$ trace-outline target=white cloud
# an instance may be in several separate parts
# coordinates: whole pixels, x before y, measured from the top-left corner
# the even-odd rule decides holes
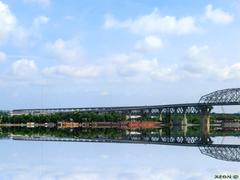
[[[33,26],[37,28],[38,27],[43,24],[47,24],[50,20],[50,18],[46,16],[39,16],[35,18],[34,17]]]
[[[6,38],[10,32],[14,31],[16,27],[17,21],[15,17],[11,12],[7,4],[4,4],[4,3],[0,1],[0,28],[1,26],[0,31],[0,40]]]
[[[27,33],[26,29],[19,25],[17,19],[14,15],[10,10],[7,4],[4,4],[4,3],[0,1],[0,41],[5,42],[4,40],[10,40],[10,42],[19,47],[22,47],[27,41],[28,35],[28,31]]]
[[[83,64],[65,64],[48,67],[44,68],[42,72],[45,76],[54,77],[69,77],[77,79],[80,78],[90,78],[97,77],[106,78],[113,81],[122,79],[123,80],[137,81],[144,80],[175,80],[176,78],[175,73],[176,65],[166,66],[160,65],[159,61],[155,58],[151,59],[144,58],[141,54],[136,54],[119,54],[108,57],[103,60],[99,61],[99,63],[95,63],[94,65],[82,63]]]
[[[0,87],[4,87],[7,86],[7,82],[4,80],[0,79]]]
[[[201,46],[193,45],[187,51],[186,55],[182,61],[178,63],[174,64],[165,64],[161,63],[160,59],[155,58],[149,59],[140,54],[119,54],[109,57],[102,65],[103,72],[107,74],[107,77],[113,78],[121,80],[128,80],[136,82],[151,81],[174,81],[191,78],[195,79],[214,80],[221,80],[219,81],[234,79],[240,79],[240,65],[239,60],[231,63],[227,62],[222,58],[218,58],[211,54],[208,46],[206,45]]]
[[[129,19],[122,21],[120,21],[110,16],[106,16],[104,26],[106,29],[117,28],[123,28],[128,29],[133,32],[135,33],[142,34],[150,34],[163,33],[182,34],[186,34],[198,31],[198,28],[196,27],[195,20],[193,17],[189,16],[178,18],[178,19],[174,16],[161,16],[157,8],[152,13],[138,17],[134,19]]]
[[[197,78],[216,78],[216,71],[218,71],[218,67],[217,69],[218,64],[216,64],[215,59],[209,55],[209,47],[206,45],[201,46],[193,45],[187,50],[187,54],[186,61],[184,61],[181,70],[180,68],[180,72],[184,72],[188,73],[183,75],[187,76],[187,77],[184,78],[188,78],[188,76],[192,77]]]
[[[126,80],[131,81],[135,81],[170,80],[172,81],[178,78],[175,73],[176,69],[177,69],[176,65],[172,65],[166,66],[160,64],[156,58],[150,59],[145,58],[140,54],[118,54],[106,58],[98,63],[92,64],[94,65],[84,63],[80,64],[65,64],[47,67],[42,70],[42,73],[46,76],[54,78],[61,77],[68,77],[76,79],[83,78],[92,78],[101,77],[101,79],[106,79],[111,81]],[[107,93],[103,91],[102,95],[107,95]]]
[[[207,51],[208,50],[208,46],[206,45],[202,46],[198,46],[194,45],[188,49],[188,56],[194,58],[200,56],[202,53]]]
[[[36,74],[38,68],[37,67],[34,61],[32,60],[25,59],[21,59],[19,60],[18,60],[12,63],[11,68],[13,75],[14,75],[18,78],[31,78],[32,76]]]
[[[105,16],[104,28],[107,29],[115,28],[119,28],[124,27],[123,24],[122,24],[116,19],[110,15],[106,15],[108,16]]]
[[[235,63],[229,66],[227,66],[222,69],[222,78],[225,79],[240,79],[240,63],[238,62],[236,63]]]
[[[77,62],[81,62],[83,58],[83,51],[78,42],[73,40],[67,41],[64,40],[60,38],[61,39],[58,39],[54,42],[52,42],[48,43],[46,47],[48,52],[55,58],[58,60],[60,60],[66,63]]]
[[[175,76],[175,69],[176,69],[175,65],[165,66],[161,65],[157,59],[156,58],[152,59],[147,59],[142,56],[143,55],[137,54],[119,54],[109,58],[109,59],[105,64],[105,72],[108,72],[113,75],[117,76],[121,78],[124,78],[136,80],[154,80],[152,79],[159,80],[174,80],[178,77]]]
[[[58,66],[48,67],[43,70],[43,74],[47,76],[58,76],[65,77],[82,78],[89,78],[98,76],[100,72],[100,68],[96,66],[85,66],[79,67],[67,65],[60,65]]]
[[[3,52],[0,51],[0,63],[6,61],[7,57],[7,55]]]
[[[42,36],[41,31],[41,25],[44,25],[50,22],[50,18],[46,16],[38,16],[34,18],[34,19],[31,26],[27,28],[20,26],[16,27],[12,34],[12,38],[11,39],[14,45],[21,48],[24,47],[35,44],[37,41],[37,40],[41,39]]]
[[[220,62],[217,63],[213,57],[209,55],[208,50],[209,52],[209,49],[207,45],[201,46],[194,45],[187,50],[187,55],[186,60],[181,67],[180,70],[181,73],[184,73],[185,78],[191,77],[196,78],[203,78],[214,79],[219,78],[219,68]]]
[[[17,26],[14,31],[11,35],[11,41],[13,44],[14,45],[19,48],[22,48],[27,46],[28,44],[29,46],[29,38],[31,34],[30,34],[29,30],[28,30],[21,26]]]
[[[46,7],[50,6],[51,2],[51,0],[22,0],[26,3],[31,3],[36,4],[41,6]]]
[[[136,50],[145,51],[157,50],[163,47],[163,43],[162,43],[161,39],[155,36],[148,36],[146,37],[142,40],[137,42],[135,46]]]
[[[185,78],[192,77],[197,78],[201,78],[218,80],[239,79],[240,79],[240,64],[239,62],[231,63],[225,63],[222,60],[215,57],[209,54],[209,47],[205,45],[203,46],[198,46],[194,45],[188,49],[187,54],[187,61],[183,62],[183,64],[180,68],[179,71],[184,74]]]
[[[219,8],[215,9],[213,9],[213,6],[209,4],[209,5],[206,6],[205,11],[205,18],[214,22],[215,23],[224,24],[228,24],[232,22],[234,18],[230,13],[226,12]]]

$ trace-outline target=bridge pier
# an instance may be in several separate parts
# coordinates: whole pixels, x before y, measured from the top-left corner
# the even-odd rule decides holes
[[[188,126],[186,125],[181,127],[183,132],[183,135],[184,137],[187,136]]]
[[[159,121],[161,121],[162,123],[163,118],[162,117],[162,113],[160,113],[159,116]]]
[[[174,125],[173,124],[173,120],[171,116],[171,113],[170,112],[166,114],[166,123],[170,126]]]
[[[126,121],[131,120],[132,111],[130,110],[129,110],[125,112],[125,119]]]
[[[159,135],[162,136],[162,129],[163,128],[159,129]]]
[[[184,115],[183,119],[181,123],[182,126],[187,126],[188,122],[187,116],[185,112]]]
[[[210,125],[210,112],[212,108],[212,107],[203,106],[202,108],[201,106],[200,113],[200,126],[201,132],[200,130],[201,134],[201,140],[203,143],[207,143],[209,139]]]

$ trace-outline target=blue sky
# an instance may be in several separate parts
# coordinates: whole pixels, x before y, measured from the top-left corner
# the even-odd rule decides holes
[[[85,0],[78,1],[34,0],[0,0],[0,90],[1,96],[0,109],[47,107],[98,106],[139,105],[190,102],[196,102],[203,94],[219,89],[235,87],[239,87],[240,71],[240,43],[239,28],[240,4],[239,0],[200,1],[196,2],[184,0],[180,2],[174,1],[160,1],[154,0],[150,2],[142,0],[130,1],[105,0],[101,1]]]

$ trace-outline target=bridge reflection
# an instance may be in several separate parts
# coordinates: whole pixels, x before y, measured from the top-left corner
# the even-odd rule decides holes
[[[100,135],[95,138],[80,138],[82,137],[75,138],[71,137],[71,138],[64,137],[42,136],[24,136],[14,135],[9,138],[14,140],[25,141],[46,141],[69,142],[80,142],[85,143],[83,142],[94,143],[121,143],[140,144],[163,145],[176,146],[193,147],[197,147],[203,155],[206,155],[213,158],[226,161],[233,161],[240,162],[240,144],[223,144],[219,143],[219,144],[214,143],[213,137],[210,137],[209,132],[201,131],[200,130],[199,134],[195,133],[192,135],[187,135],[184,133],[183,128],[172,129],[170,128],[165,128],[163,133],[163,128],[158,131],[147,133],[141,130],[131,130],[126,132],[120,136],[113,137],[103,136]],[[176,133],[180,129],[182,133]]]
[[[50,141],[69,142],[89,142],[108,143],[125,143],[144,144],[152,144],[167,145],[186,146],[196,146],[201,145],[201,139],[198,137],[164,137],[150,136],[152,137],[146,136],[139,136],[133,135],[135,136],[130,136],[122,137],[118,139],[114,139],[101,137],[97,138],[90,139],[84,138],[62,138],[58,137],[38,136],[12,136],[11,138],[14,140],[36,141]]]
[[[216,159],[227,161],[231,161],[240,162],[240,145],[224,145],[220,144],[222,145],[207,145],[199,146],[199,149],[202,154],[212,157]]]
[[[201,153],[210,157],[212,157],[216,159],[227,161],[233,161],[240,162],[240,145],[224,144],[212,144],[212,142],[210,138],[209,137],[208,142],[207,144],[204,140],[204,144],[199,137],[154,137],[156,136],[149,137],[130,136],[129,139],[110,139],[102,138],[90,139],[72,138],[68,138],[46,137],[31,137],[19,136],[15,136],[11,138],[14,140],[35,141],[47,141],[70,142],[79,142],[102,143],[120,143],[143,144],[166,145],[185,146],[194,147],[198,147]]]

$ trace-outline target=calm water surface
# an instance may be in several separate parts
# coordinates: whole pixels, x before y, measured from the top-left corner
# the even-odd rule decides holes
[[[205,144],[202,144],[201,140],[196,137],[202,137],[200,132],[195,128],[189,128],[187,132],[182,128],[148,129],[134,130],[104,129],[100,130],[86,129],[78,129],[56,130],[55,135],[50,135],[48,130],[37,130],[32,129],[28,130],[19,128],[10,130],[4,128],[0,131],[4,134],[0,143],[1,151],[0,172],[0,179],[6,180],[11,179],[21,180],[22,179],[44,179],[48,180],[57,179],[79,179],[83,180],[96,179],[118,179],[122,180],[143,179],[207,179],[215,179],[215,175],[240,175],[239,166],[239,153],[240,139],[237,132],[233,133],[213,130]],[[73,140],[78,141],[93,140],[103,141],[101,142],[68,142]],[[200,152],[200,146],[205,148],[204,154]],[[25,132],[27,136],[22,136],[20,132]],[[114,139],[114,143],[109,141]],[[123,141],[128,143],[118,143]],[[184,142],[181,138],[185,138]]]

